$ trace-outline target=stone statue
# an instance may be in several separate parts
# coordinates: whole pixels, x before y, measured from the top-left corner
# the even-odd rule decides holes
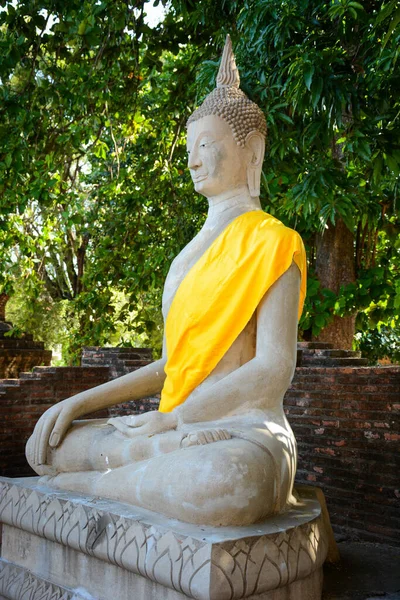
[[[295,370],[298,310],[304,296],[304,250],[297,234],[261,210],[259,195],[260,178],[265,146],[266,122],[261,110],[239,89],[239,77],[228,35],[215,89],[189,119],[187,140],[188,164],[196,191],[208,198],[209,210],[203,228],[173,261],[164,288],[163,313],[166,324],[163,358],[141,369],[65,400],[49,409],[39,420],[27,445],[27,458],[33,469],[53,487],[101,496],[144,507],[170,517],[193,523],[219,526],[251,524],[289,507],[296,468],[296,442],[284,414],[282,402]],[[159,410],[141,415],[99,420],[73,421],[89,413],[123,402],[156,394],[164,390]],[[286,246],[279,241],[285,234],[289,240]],[[238,295],[237,305],[230,301]]]

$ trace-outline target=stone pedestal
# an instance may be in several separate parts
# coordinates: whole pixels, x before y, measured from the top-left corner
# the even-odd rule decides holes
[[[12,600],[177,600],[187,598],[202,600],[231,600],[245,598],[252,600],[321,600],[322,567],[327,551],[320,506],[315,498],[302,498],[296,507],[285,514],[248,527],[214,528],[196,526],[165,518],[146,510],[119,503],[69,492],[57,492],[38,484],[37,478],[8,479],[0,478],[0,519],[3,524],[2,555],[0,561],[0,598]]]

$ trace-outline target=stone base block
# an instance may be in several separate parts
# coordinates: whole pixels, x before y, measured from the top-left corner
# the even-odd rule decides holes
[[[0,563],[0,599],[15,600],[180,600],[186,598],[202,600],[321,600],[322,566],[328,551],[319,502],[314,498],[301,498],[296,507],[286,513],[249,527],[231,527],[217,528],[197,526],[166,518],[146,510],[115,502],[68,492],[59,492],[38,484],[37,478],[10,479],[0,478],[0,520],[3,524],[3,539]]]

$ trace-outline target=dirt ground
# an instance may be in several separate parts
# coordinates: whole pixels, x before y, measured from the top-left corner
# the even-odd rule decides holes
[[[323,600],[400,600],[400,548],[377,544],[368,543],[343,541],[338,546],[341,556],[341,562],[337,565],[325,565],[324,572],[324,587]]]

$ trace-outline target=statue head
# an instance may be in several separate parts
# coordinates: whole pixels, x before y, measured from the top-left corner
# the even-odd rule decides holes
[[[256,197],[260,194],[260,178],[265,147],[266,121],[261,109],[239,89],[240,80],[233,53],[231,41],[228,34],[226,41],[217,78],[217,87],[207,96],[202,104],[190,117],[187,122],[188,134],[189,167],[196,190],[207,197],[215,195],[241,185],[247,185],[251,196]]]

